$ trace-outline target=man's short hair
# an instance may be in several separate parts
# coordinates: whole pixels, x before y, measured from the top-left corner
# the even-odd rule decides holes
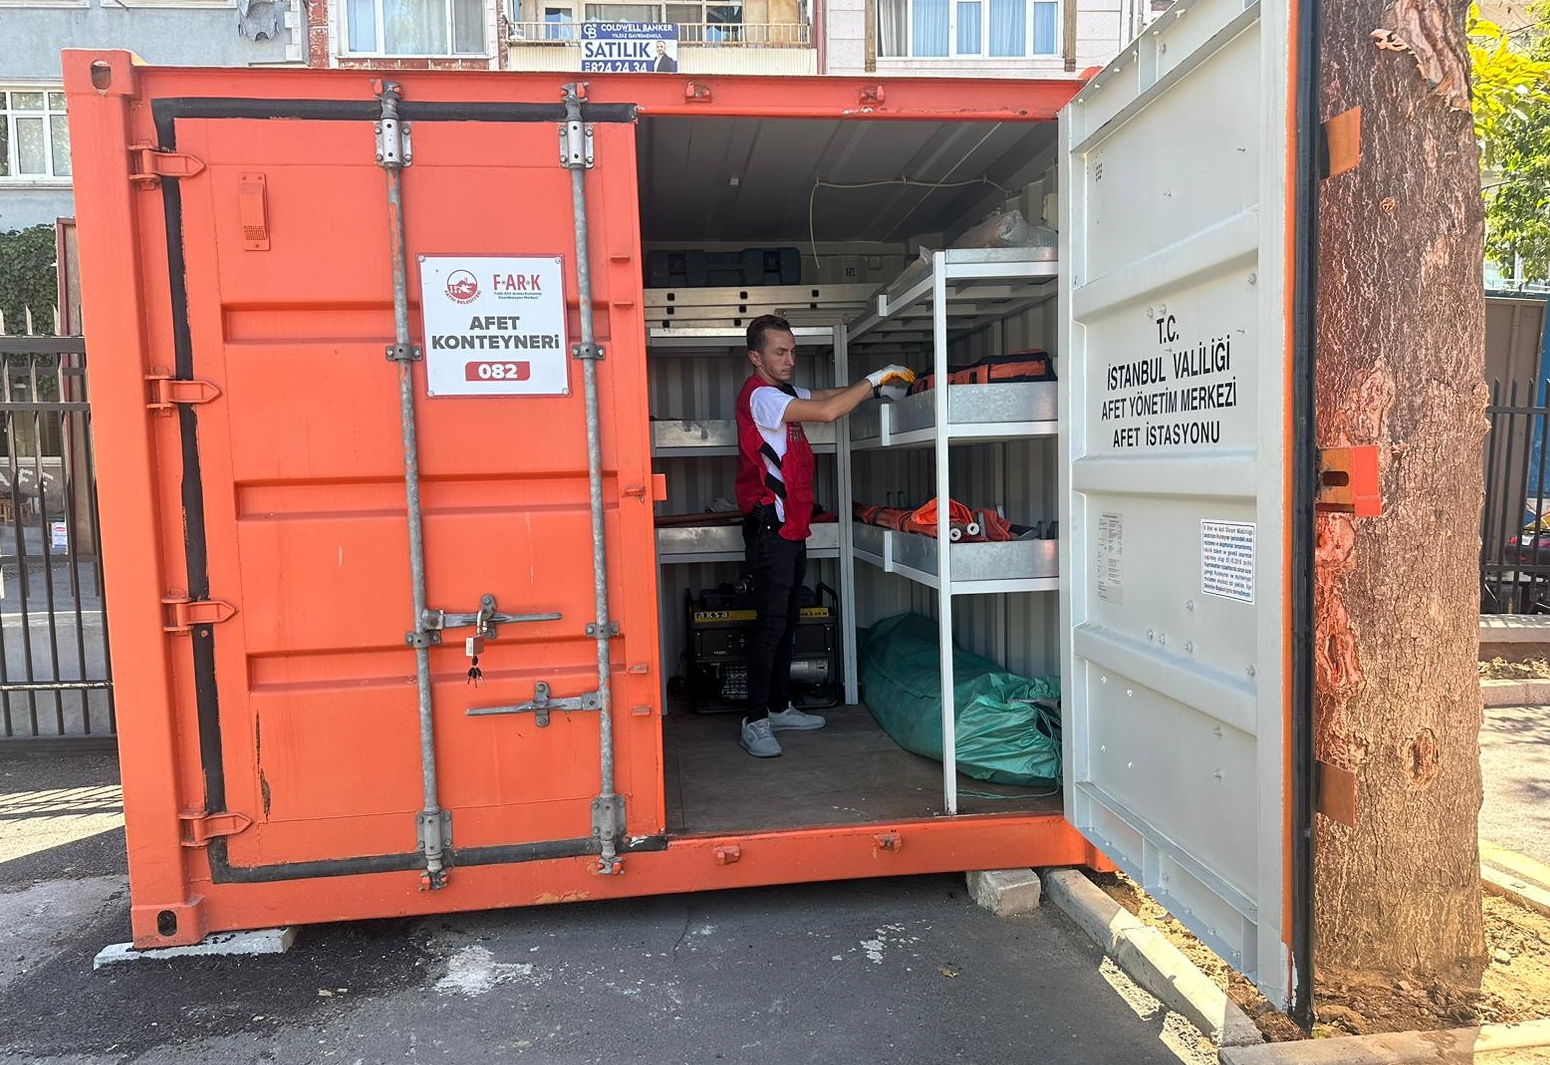
[[[792,332],[790,324],[785,318],[774,315],[763,315],[756,318],[748,325],[746,335],[748,349],[763,352],[767,338],[766,334],[773,331]]]

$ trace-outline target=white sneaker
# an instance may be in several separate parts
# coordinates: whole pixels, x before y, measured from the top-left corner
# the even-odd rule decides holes
[[[752,722],[744,718],[741,729],[740,744],[747,753],[757,758],[769,758],[778,757],[783,753],[777,740],[773,736],[771,720],[765,717]]]
[[[769,719],[772,731],[810,731],[824,728],[827,722],[824,717],[806,713],[788,704],[787,710],[769,713]]]

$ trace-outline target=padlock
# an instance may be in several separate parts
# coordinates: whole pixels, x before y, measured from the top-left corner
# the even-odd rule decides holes
[[[468,657],[476,657],[484,652],[484,639],[483,635],[473,635],[465,638],[465,652]]]

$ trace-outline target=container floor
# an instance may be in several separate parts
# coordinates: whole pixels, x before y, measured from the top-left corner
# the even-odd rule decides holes
[[[674,709],[665,720],[667,830],[672,835],[779,829],[933,817],[943,813],[941,764],[901,749],[880,727],[864,706],[841,706],[822,711],[829,723],[825,729],[808,733],[779,732],[784,756],[772,759],[753,759],[738,746],[740,713],[698,714]],[[1058,789],[999,786],[959,775],[960,813],[1059,813],[1062,805]]]

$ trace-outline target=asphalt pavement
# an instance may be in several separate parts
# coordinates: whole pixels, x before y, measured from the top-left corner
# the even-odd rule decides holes
[[[480,1062],[589,1063],[950,1063],[1160,1063],[1215,1061],[1193,1029],[1118,974],[1086,936],[1050,905],[1027,917],[1000,920],[972,904],[960,876],[917,877],[725,892],[309,927],[286,956],[144,962],[92,972],[91,960],[101,946],[128,938],[128,905],[121,830],[111,820],[117,787],[110,758],[13,759],[0,750],[0,1063],[144,1063]]]

